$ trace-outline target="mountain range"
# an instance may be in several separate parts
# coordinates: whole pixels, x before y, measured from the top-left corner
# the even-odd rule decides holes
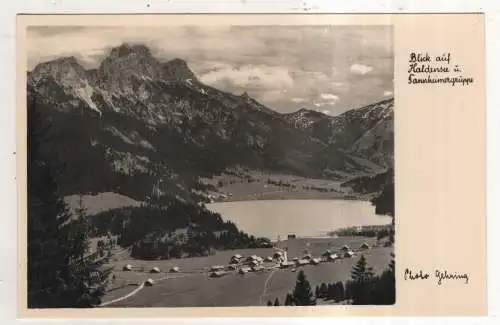
[[[51,123],[52,140],[44,148],[65,162],[65,171],[60,182],[63,195],[112,191],[140,200],[150,197],[153,189],[159,199],[174,196],[187,200],[196,199],[196,194],[209,189],[199,181],[199,177],[210,177],[236,166],[273,173],[286,173],[306,177],[348,181],[356,177],[380,173],[393,166],[393,98],[351,110],[337,116],[330,116],[305,108],[289,114],[281,114],[265,106],[245,93],[238,95],[225,92],[203,84],[181,58],[164,62],[153,56],[149,48],[143,45],[125,44],[112,49],[96,69],[86,69],[72,56],[38,64],[27,76],[28,105],[34,105]]]

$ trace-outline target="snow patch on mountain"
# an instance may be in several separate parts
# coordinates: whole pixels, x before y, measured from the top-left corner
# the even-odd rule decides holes
[[[111,132],[114,136],[118,137],[124,141],[125,143],[133,145],[138,145],[147,149],[154,150],[156,150],[152,145],[151,143],[144,139],[135,131],[132,132],[128,135],[127,135],[113,126],[109,126],[104,130]]]

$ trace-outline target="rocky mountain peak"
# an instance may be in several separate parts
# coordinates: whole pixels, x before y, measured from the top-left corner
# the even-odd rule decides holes
[[[86,79],[86,71],[74,56],[70,56],[68,57],[63,57],[50,61],[41,63],[36,66],[29,74],[29,78],[32,82],[37,83],[42,79],[46,77],[50,77],[61,82],[65,84],[77,83],[81,80]]]
[[[178,58],[169,61],[163,64],[163,68],[164,78],[167,80],[183,80],[192,79],[192,81],[197,80],[195,75],[189,67],[185,60]]]
[[[147,57],[152,57],[150,49],[147,46],[143,44],[139,44],[123,43],[123,44],[117,47],[111,49],[109,56],[109,57],[114,58],[121,58],[126,57],[131,55]]]

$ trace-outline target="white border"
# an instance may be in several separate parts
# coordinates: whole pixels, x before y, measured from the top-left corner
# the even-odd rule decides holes
[[[16,1],[4,1],[0,14],[1,35],[0,52],[0,130],[0,179],[1,193],[0,256],[2,263],[0,270],[0,312],[2,324],[12,324],[16,322],[17,282],[16,278],[17,260],[16,236],[17,228],[15,169],[15,87],[15,17],[17,13],[204,13],[212,12],[221,13],[356,13],[479,12],[486,12],[487,98],[487,125],[488,147],[487,159],[488,195],[487,219],[488,247],[488,303],[490,318],[405,318],[391,319],[377,318],[369,319],[357,317],[348,318],[320,319],[239,319],[164,320],[162,324],[168,323],[177,324],[217,324],[237,322],[243,324],[253,324],[258,321],[275,324],[307,324],[313,321],[318,323],[331,324],[331,322],[347,324],[356,323],[384,324],[395,321],[407,324],[435,323],[444,324],[475,324],[500,323],[500,292],[498,252],[495,248],[500,247],[498,237],[500,210],[500,111],[500,87],[497,76],[500,72],[500,40],[498,36],[500,29],[500,1],[496,0],[487,1],[455,0],[382,1],[366,0],[333,1],[309,0],[304,1],[290,0],[211,0],[55,0],[20,0]],[[106,320],[106,322],[119,322],[119,324],[138,324],[149,323],[154,321],[130,320],[114,321]],[[49,324],[53,321],[30,320],[35,324]],[[81,321],[77,324],[89,324],[94,322],[89,320]]]

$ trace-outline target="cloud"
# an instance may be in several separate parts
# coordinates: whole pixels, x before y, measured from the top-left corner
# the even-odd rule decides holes
[[[364,75],[372,71],[373,69],[373,67],[361,64],[354,64],[350,66],[350,71],[355,74]]]
[[[328,106],[332,107],[336,105],[337,101],[333,100],[335,101],[318,102],[315,102],[314,105],[316,107],[321,107]]]
[[[383,94],[384,97],[389,97],[393,96],[393,92],[391,91],[384,91]]]
[[[261,66],[248,65],[239,67],[228,64],[223,67],[219,67],[214,70],[201,75],[199,78],[202,82],[212,85],[216,85],[220,83],[229,83],[237,87],[245,87],[254,89],[258,88],[265,89],[283,89],[292,87],[293,81],[286,67],[274,67],[259,65]]]
[[[319,107],[336,115],[348,109],[364,106],[381,100],[385,91],[393,89],[394,68],[393,41],[393,26],[197,26],[167,26],[135,27],[120,26],[106,27],[91,26],[83,27],[59,26],[30,27],[27,33],[27,44],[28,68],[32,69],[36,64],[62,56],[74,56],[82,62],[86,68],[96,68],[111,49],[125,42],[142,43],[150,47],[153,55],[161,61],[167,61],[177,57],[184,59],[202,82],[230,93],[239,94],[245,91],[265,105],[280,112],[291,112],[303,107]]]
[[[340,99],[339,97],[331,93],[323,93],[319,96],[323,99],[329,100],[336,101]]]

